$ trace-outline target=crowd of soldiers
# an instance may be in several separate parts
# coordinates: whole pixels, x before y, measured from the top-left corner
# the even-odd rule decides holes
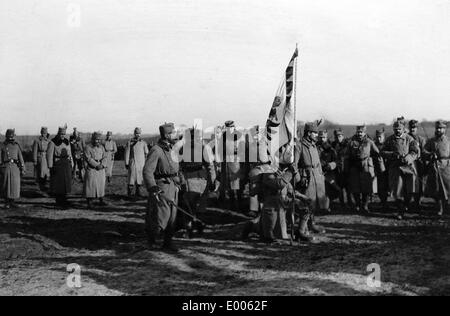
[[[127,185],[128,196],[143,197],[144,185],[148,193],[148,209],[145,224],[149,247],[154,248],[159,237],[163,237],[163,249],[177,251],[172,241],[176,228],[177,212],[183,217],[187,235],[191,237],[195,228],[202,229],[196,214],[206,207],[208,193],[218,193],[220,203],[227,200],[231,209],[245,213],[251,220],[245,225],[242,238],[247,239],[250,233],[257,233],[264,242],[272,243],[279,239],[295,239],[305,242],[312,242],[314,234],[322,234],[326,231],[315,223],[315,215],[320,211],[331,212],[334,199],[338,199],[342,207],[363,214],[370,214],[370,202],[376,192],[385,211],[389,210],[388,197],[393,196],[397,215],[400,221],[411,208],[420,211],[422,196],[435,198],[438,216],[442,216],[447,205],[450,186],[450,142],[446,135],[447,124],[443,121],[436,121],[434,137],[427,139],[418,135],[419,121],[398,118],[393,125],[393,135],[386,138],[384,130],[377,130],[374,140],[368,135],[366,126],[357,126],[355,134],[348,139],[340,129],[334,131],[334,140],[330,141],[327,130],[319,130],[319,123],[306,123],[302,138],[295,140],[293,163],[278,164],[263,146],[258,146],[257,161],[250,163],[235,158],[239,145],[235,137],[224,137],[238,134],[233,121],[225,122],[220,150],[225,150],[221,160],[217,161],[217,149],[206,146],[203,139],[191,128],[189,136],[181,140],[192,159],[180,160],[173,155],[174,146],[181,141],[173,123],[159,126],[160,140],[151,148],[141,137],[141,128],[135,129],[133,138],[128,141],[125,148],[125,165],[128,172]],[[111,180],[117,146],[109,131],[103,141],[101,132],[94,132],[87,145],[75,128],[69,140],[66,136],[67,127],[60,127],[56,136],[50,140],[47,128],[42,127],[40,137],[33,142],[33,158],[36,180],[41,191],[47,191],[47,181],[51,182],[49,192],[55,199],[58,207],[66,208],[70,206],[67,196],[72,192],[72,180],[78,177],[83,183],[83,195],[86,199],[88,208],[93,208],[93,199],[98,199],[101,206],[109,206],[104,200],[106,186]],[[21,177],[25,174],[25,165],[20,146],[15,140],[15,130],[8,129],[5,140],[0,146],[0,192],[5,201],[5,208],[17,207],[15,202],[20,196]],[[243,210],[243,192],[247,183],[249,191],[248,209]],[[192,149],[197,145],[201,147],[201,158],[194,157],[198,153]]]

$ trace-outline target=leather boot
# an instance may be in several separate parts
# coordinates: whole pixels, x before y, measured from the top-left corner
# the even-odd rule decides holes
[[[137,185],[136,190],[136,196],[140,198],[143,198],[144,196],[142,192],[142,185]]]
[[[179,251],[177,247],[174,244],[172,240],[172,237],[165,237],[163,244],[162,249],[171,252],[175,252],[175,253]]]
[[[322,226],[316,225],[315,219],[315,215],[313,214],[311,215],[310,216],[310,220],[309,218],[308,224],[309,230],[316,234],[322,234],[326,233],[326,231]]]
[[[403,220],[406,212],[407,211],[407,207],[401,200],[397,200],[396,204],[397,204],[398,213],[397,218],[399,220]]]
[[[362,209],[365,214],[369,214],[370,213],[369,206],[369,196],[367,194],[363,194],[362,199]]]
[[[244,241],[249,239],[250,232],[251,234],[253,230],[253,223],[254,222],[250,221],[246,223],[245,224],[241,235],[241,239],[244,240]]]
[[[88,198],[87,201],[87,209],[92,209],[92,199]]]
[[[132,195],[132,194],[134,187],[133,185],[129,185],[127,189],[127,193],[128,197],[130,197],[131,199]]]
[[[355,202],[354,206],[355,206],[354,208],[357,213],[359,213],[361,209],[361,198],[360,194],[355,194],[353,195],[354,197]]]
[[[438,200],[437,205],[438,211],[437,215],[440,217],[443,216],[444,210],[444,205],[443,200],[439,199],[441,200]]]
[[[309,216],[303,216],[300,221],[298,233],[298,240],[302,242],[312,242],[314,239],[314,237],[310,236],[308,229],[308,226]]]

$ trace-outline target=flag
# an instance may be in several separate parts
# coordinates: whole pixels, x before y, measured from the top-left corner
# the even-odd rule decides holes
[[[295,94],[294,88],[296,67],[295,66],[296,59],[298,56],[298,49],[296,49],[285,72],[285,75],[278,89],[271,108],[266,124],[266,138],[268,142],[268,153],[276,163],[284,164],[293,163],[294,159],[294,139],[296,136],[296,129],[295,106],[293,98]]]

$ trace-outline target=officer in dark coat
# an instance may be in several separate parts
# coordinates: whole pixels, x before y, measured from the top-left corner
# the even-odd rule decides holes
[[[347,201],[348,207],[353,208],[354,203],[351,195],[348,189],[348,174],[346,174],[345,170],[347,151],[348,143],[348,139],[346,139],[342,129],[338,129],[334,131],[334,140],[331,145],[335,151],[337,155],[337,166],[335,171],[336,173],[336,182],[338,186],[341,190],[340,191],[339,199],[342,209],[346,209],[346,199]]]
[[[387,202],[389,194],[390,194],[389,189],[388,172],[386,166],[387,163],[385,157],[379,156],[374,162],[375,171],[377,188],[377,193],[379,198],[381,202],[382,208],[384,210],[388,210],[388,206]],[[384,149],[385,143],[385,131],[383,127],[382,129],[376,130],[375,140],[375,144],[381,153]]]
[[[341,189],[338,185],[336,179],[337,179],[336,172],[338,160],[338,156],[335,150],[328,139],[328,132],[325,130],[320,130],[319,133],[317,147],[321,161],[322,169],[324,172],[326,188],[326,192],[328,199],[328,204],[326,208],[327,212],[331,212],[330,206],[331,202],[339,196],[341,192]]]
[[[418,143],[409,135],[405,131],[405,122],[402,120],[397,120],[393,125],[394,134],[387,138],[385,145],[381,154],[388,162],[388,170],[389,186],[397,203],[397,207],[399,210],[398,219],[403,219],[404,215],[408,210],[410,205],[410,201],[413,194],[418,192],[418,188],[415,178],[417,175],[417,171],[414,163],[417,158],[420,151]]]
[[[421,204],[421,198],[423,194],[424,186],[424,165],[422,157],[422,152],[423,154],[426,141],[425,137],[419,135],[418,132],[419,122],[416,120],[410,120],[408,126],[409,124],[409,135],[416,141],[419,146],[419,152],[417,158],[414,162],[417,173],[417,175],[415,178],[415,185],[417,188],[416,192],[414,192],[414,197],[415,207],[416,211],[419,211],[421,207],[420,202]]]
[[[150,248],[154,248],[157,238],[162,232],[164,235],[163,249],[170,251],[178,251],[172,241],[174,235],[177,211],[179,187],[182,183],[179,171],[178,155],[172,151],[174,145],[177,140],[177,135],[173,123],[169,123],[162,125],[159,129],[161,138],[156,145],[151,148],[144,167],[143,175],[146,186],[149,193],[148,209],[146,219],[146,231],[148,235],[148,243]]]
[[[77,128],[73,128],[73,133],[69,139],[71,147],[72,158],[73,162],[73,172],[72,177],[74,178],[78,175],[79,180],[83,182],[84,174],[84,164],[83,166],[84,158],[83,158],[85,147],[85,141],[81,138],[80,134],[77,130]]]
[[[5,199],[5,209],[18,207],[17,206],[14,201],[20,197],[21,183],[21,175],[25,175],[25,165],[20,146],[15,140],[15,131],[9,128],[6,132],[6,139],[0,146],[0,196]]]
[[[425,193],[426,196],[433,197],[437,203],[438,213],[439,217],[443,215],[445,207],[447,206],[450,192],[450,140],[446,135],[447,123],[441,120],[436,122],[435,128],[436,128],[434,137],[428,140],[424,148],[423,157],[428,163],[427,177]]]

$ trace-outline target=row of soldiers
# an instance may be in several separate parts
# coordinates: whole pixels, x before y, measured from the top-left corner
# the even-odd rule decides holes
[[[316,123],[306,123],[302,139],[296,142],[294,165],[276,166],[264,150],[259,151],[258,161],[250,167],[250,209],[260,216],[245,228],[244,237],[252,230],[258,231],[266,241],[274,241],[277,237],[287,238],[287,223],[291,225],[291,239],[294,232],[300,240],[311,241],[310,232],[323,233],[323,229],[315,224],[314,217],[317,210],[329,209],[334,191],[344,204],[343,192],[347,191],[351,197],[348,201],[358,210],[368,211],[368,201],[373,191],[373,181],[377,179],[379,195],[384,205],[390,192],[395,197],[399,210],[399,219],[407,212],[412,196],[418,201],[423,191],[437,200],[440,215],[448,201],[448,191],[450,187],[450,143],[445,135],[446,122],[436,121],[436,136],[426,141],[417,135],[417,121],[411,121],[407,133],[404,120],[397,120],[393,126],[394,134],[384,141],[384,131],[378,131],[375,142],[366,134],[366,126],[358,126],[355,135],[346,141],[341,130],[335,132],[336,140],[329,144],[325,131],[320,132]],[[160,141],[151,148],[140,138],[141,130],[137,128],[132,139],[126,144],[125,163],[128,170],[128,195],[136,186],[136,194],[141,196],[141,187],[145,185],[149,194],[149,205],[146,223],[149,245],[153,247],[158,236],[164,235],[163,247],[170,250],[176,250],[172,242],[177,211],[182,209],[179,204],[187,207],[192,216],[204,201],[206,191],[216,191],[220,181],[223,192],[229,191],[231,200],[239,201],[242,195],[240,162],[223,160],[220,164],[214,163],[214,153],[208,151],[200,162],[189,161],[178,163],[172,155],[173,146],[180,140],[173,124],[160,125]],[[78,141],[75,132],[72,139],[66,139],[66,128],[60,128],[56,137],[49,142],[46,129],[42,130],[41,137],[34,144],[35,165],[40,179],[50,177],[51,191],[59,205],[67,206],[67,194],[71,192],[72,178],[76,158],[82,157],[84,193],[90,207],[93,199],[98,198],[104,206],[105,184],[108,174],[107,169],[111,170],[117,145],[107,146],[106,142],[112,142],[110,132],[105,143],[101,141],[101,133],[93,133],[90,144],[83,144],[82,155],[73,157],[73,143]],[[14,130],[7,130],[5,142],[0,146],[0,167],[1,193],[10,208],[20,195],[20,177],[25,171],[25,166],[19,145],[14,141]],[[200,142],[203,150],[208,150],[192,129],[191,143]],[[226,132],[236,133],[233,121],[226,121]],[[295,214],[300,220],[296,224]],[[48,141],[46,149],[44,141]]]

